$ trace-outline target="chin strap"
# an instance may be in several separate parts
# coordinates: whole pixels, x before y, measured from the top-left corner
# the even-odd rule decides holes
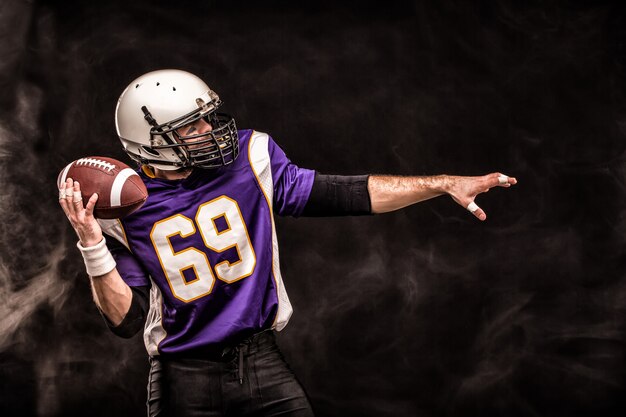
[[[158,126],[158,124],[151,114],[148,110],[146,106],[142,106],[141,109],[144,114],[144,118],[151,126],[156,127]]]
[[[157,132],[163,132],[159,125],[145,105],[140,108],[144,114],[144,118],[152,127],[151,131],[153,130]],[[166,143],[170,144],[174,144],[177,142],[173,142],[173,139],[169,137],[167,133],[162,133],[158,135],[164,139]],[[188,159],[188,157],[185,153],[180,150],[175,148],[174,151],[177,154],[181,161]],[[151,140],[151,145],[154,146],[152,142]],[[173,166],[177,164],[172,163]]]

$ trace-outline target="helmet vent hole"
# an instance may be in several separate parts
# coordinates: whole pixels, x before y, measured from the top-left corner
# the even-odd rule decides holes
[[[172,87],[173,91],[176,91],[176,88],[174,87]]]
[[[140,83],[136,84],[135,88],[137,88],[141,85],[139,84]]]
[[[160,82],[157,82],[156,85],[159,86],[160,84]]]

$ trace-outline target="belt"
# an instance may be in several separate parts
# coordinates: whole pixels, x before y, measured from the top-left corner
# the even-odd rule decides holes
[[[261,332],[255,334],[245,339],[237,345],[230,347],[226,347],[222,352],[222,358],[226,361],[230,361],[237,357],[238,359],[238,377],[241,386],[243,383],[243,371],[244,363],[243,359],[244,353],[244,349],[247,349],[249,354],[251,345],[255,344],[272,333],[272,329],[268,329]]]

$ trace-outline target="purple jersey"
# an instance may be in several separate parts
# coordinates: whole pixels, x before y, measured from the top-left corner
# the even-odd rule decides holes
[[[187,179],[173,181],[155,178],[141,172],[149,194],[147,201],[138,211],[121,220],[100,220],[104,233],[124,244],[130,251],[115,251],[118,271],[127,284],[133,286],[151,285],[150,306],[144,333],[144,341],[150,356],[174,354],[199,355],[218,352],[223,347],[265,329],[282,330],[289,320],[292,310],[280,273],[278,247],[273,214],[298,216],[308,200],[315,172],[295,166],[267,134],[249,130],[239,131],[241,153],[233,164],[214,170],[195,169]]]

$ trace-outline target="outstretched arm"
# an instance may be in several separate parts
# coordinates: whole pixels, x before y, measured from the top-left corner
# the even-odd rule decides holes
[[[487,175],[473,177],[444,175],[407,177],[397,176],[385,176],[373,175],[369,177],[368,186],[372,213],[382,213],[392,211],[423,201],[448,193],[457,203],[474,214],[481,221],[486,220],[486,214],[474,201],[477,195],[488,191],[494,187],[509,187],[517,183],[517,179],[498,173],[492,173]]]

